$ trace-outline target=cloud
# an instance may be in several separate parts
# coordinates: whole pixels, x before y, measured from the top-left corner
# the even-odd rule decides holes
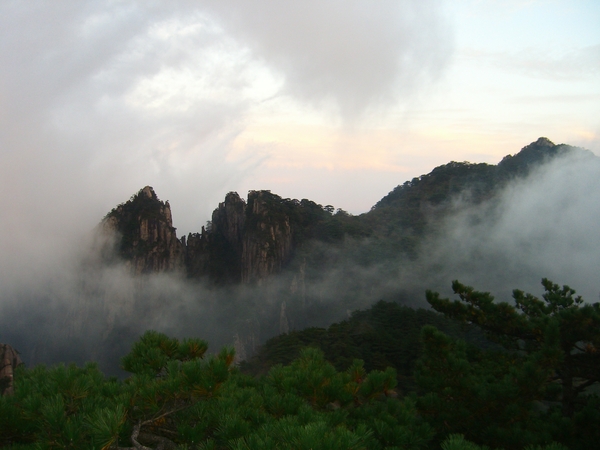
[[[182,204],[196,201],[197,207],[182,214],[180,221],[185,232],[197,229],[224,193],[237,187],[241,179],[263,161],[265,155],[230,158],[233,140],[244,129],[254,107],[274,96],[287,96],[293,101],[335,104],[343,117],[357,117],[367,109],[387,105],[420,86],[424,79],[435,78],[450,56],[448,30],[435,1],[395,2],[295,2],[242,1],[171,2],[167,5],[144,2],[99,2],[83,4],[69,2],[35,3],[5,2],[0,8],[0,62],[3,68],[0,78],[0,199],[8,210],[20,209],[19,227],[35,221],[75,222],[88,226],[110,207],[146,184],[152,184],[165,197]]]
[[[250,47],[256,55],[285,76],[285,92],[318,106],[333,102],[345,118],[361,115],[367,108],[393,104],[399,97],[409,95],[426,80],[436,79],[451,57],[452,50],[450,30],[441,13],[440,3],[435,1],[407,2],[387,1],[371,2],[354,0],[349,2],[338,0],[327,2],[312,0],[300,2],[283,2],[262,0],[254,2],[238,1],[212,3],[211,6],[228,31]]]
[[[307,104],[335,110],[343,120],[356,120],[366,113],[410,97],[417,89],[438,76],[451,55],[449,32],[437,1],[373,2],[365,0],[347,2],[187,1],[159,2],[131,1],[72,2],[59,0],[45,3],[1,2],[0,7],[0,154],[0,303],[4,324],[13,321],[35,331],[30,339],[51,337],[54,329],[77,323],[69,308],[92,314],[83,324],[93,323],[93,314],[101,316],[113,304],[143,301],[131,293],[132,281],[118,274],[98,273],[98,282],[79,272],[78,259],[90,231],[110,209],[144,186],[152,184],[162,199],[170,201],[180,234],[198,230],[227,191],[236,189],[269,158],[268,149],[257,148],[235,153],[234,141],[253,119],[256,108],[276,97],[291,109]],[[95,287],[94,283],[116,286],[114,293]],[[178,287],[182,299],[199,298]],[[165,285],[180,286],[175,282],[162,280]],[[90,324],[91,334],[99,331]]]
[[[258,286],[231,286],[218,288],[172,274],[133,277],[125,265],[101,266],[88,252],[90,242],[80,240],[63,249],[42,239],[32,241],[41,246],[38,250],[10,261],[4,257],[0,271],[0,341],[9,342],[22,352],[27,363],[98,360],[108,373],[118,373],[118,361],[137,337],[147,329],[155,329],[178,337],[195,336],[209,340],[212,350],[233,342],[236,334],[244,344],[249,355],[252,346],[280,332],[280,316],[284,301],[289,329],[301,329],[307,326],[324,326],[343,319],[348,311],[367,307],[379,299],[398,301],[415,306],[425,306],[424,290],[433,289],[449,295],[450,280],[457,279],[480,290],[490,291],[500,300],[510,300],[511,289],[518,288],[540,296],[539,280],[545,277],[574,288],[589,301],[596,301],[599,290],[600,242],[596,228],[600,217],[600,183],[597,176],[600,163],[588,156],[558,158],[534,171],[527,178],[514,181],[494,197],[479,205],[472,205],[467,191],[458,197],[444,222],[436,224],[430,239],[423,243],[416,259],[409,260],[385,240],[347,238],[344,246],[316,242],[307,243],[287,271]]]
[[[600,217],[600,183],[598,179],[600,164],[597,158],[567,156],[558,158],[534,171],[525,179],[512,183],[496,197],[482,205],[472,207],[457,198],[456,213],[450,216],[435,239],[424,246],[421,259],[433,289],[448,291],[451,280],[457,279],[480,290],[493,292],[500,300],[510,300],[512,289],[518,288],[539,295],[541,291],[539,283],[542,278],[548,278],[559,284],[566,284],[577,290],[587,301],[596,302],[600,291],[598,272],[600,265],[600,241],[596,226]],[[437,274],[432,278],[433,268],[437,268]]]

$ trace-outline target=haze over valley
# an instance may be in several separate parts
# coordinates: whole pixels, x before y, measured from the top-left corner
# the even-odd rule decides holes
[[[54,0],[50,2],[0,1],[0,447],[17,449],[356,449],[589,450],[600,440],[600,134],[600,3],[596,0],[249,0],[93,1]]]
[[[15,345],[27,363],[98,359],[112,371],[132,341],[148,328],[209,339],[213,348],[236,341],[241,356],[272,335],[310,325],[324,326],[382,298],[422,307],[426,288],[448,292],[453,278],[506,298],[514,287],[539,293],[542,276],[574,286],[589,301],[597,300],[598,208],[597,156],[600,146],[598,2],[462,1],[371,1],[291,2],[202,1],[198,2],[3,3],[0,8],[0,184],[0,342]],[[146,222],[138,220],[141,205],[133,201],[120,215],[110,211],[151,185]],[[515,157],[529,142],[549,159]],[[552,142],[589,150],[562,154]],[[98,229],[110,229],[117,234],[98,236]]]
[[[589,301],[597,300],[600,240],[595,225],[600,214],[599,160],[591,152],[541,138],[496,165],[450,162],[394,189],[365,214],[355,216],[336,208],[306,200],[285,199],[269,191],[250,191],[247,200],[231,192],[215,210],[211,221],[195,233],[179,237],[171,222],[178,214],[150,187],[145,187],[108,213],[86,239],[31,266],[31,270],[9,275],[4,272],[0,326],[4,340],[19,349],[28,364],[97,360],[108,373],[120,373],[115,363],[145,330],[154,329],[178,337],[197,336],[207,340],[212,348],[235,345],[239,360],[251,357],[266,338],[311,326],[325,326],[348,317],[351,311],[366,308],[381,299],[415,307],[426,307],[424,293],[427,288],[450,294],[450,281],[456,279],[507,300],[515,287],[538,295],[541,277],[572,286]]]

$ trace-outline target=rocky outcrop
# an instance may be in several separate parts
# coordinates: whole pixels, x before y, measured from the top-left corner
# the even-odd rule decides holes
[[[219,204],[218,208],[213,212],[210,227],[208,231],[210,259],[209,275],[212,280],[222,283],[239,283],[242,279],[243,264],[242,259],[244,237],[246,233],[246,202],[235,192],[231,192],[226,195],[225,201]]]
[[[241,259],[242,272],[241,276],[243,283],[261,282],[271,274],[280,272],[285,263],[289,261],[293,252],[292,230],[289,216],[283,211],[279,202],[280,198],[267,191],[250,191],[248,198],[247,214],[247,225],[244,237]]]
[[[124,260],[135,275],[180,270],[193,279],[208,278],[219,284],[232,283],[260,283],[272,274],[280,271],[291,258],[293,251],[292,226],[289,214],[291,201],[282,199],[268,191],[250,191],[247,203],[236,192],[230,192],[214,211],[211,222],[198,233],[191,233],[178,240],[173,224],[169,203],[160,201],[151,187],[146,186],[128,201],[116,207],[104,219],[99,228],[97,243],[101,241],[100,252],[104,261]]]
[[[186,239],[184,235],[181,239],[182,245],[184,249],[184,264],[187,275],[191,278],[201,278],[209,273],[210,265],[210,255],[208,243],[208,239],[205,227],[202,227],[201,233],[189,233]]]
[[[293,251],[292,229],[289,213],[282,207],[284,200],[268,191],[250,191],[247,203],[235,192],[228,193],[225,199],[213,213],[212,220],[207,228],[203,228],[201,233],[190,234],[182,240],[185,250],[185,264],[188,275],[192,278],[208,277],[218,283],[261,283],[272,274],[280,271],[291,258]]]
[[[213,212],[211,226],[211,232],[215,235],[221,235],[231,248],[231,250],[237,257],[241,257],[243,248],[243,241],[245,232],[246,202],[235,192],[229,192],[226,196],[225,201],[219,204],[218,208]]]
[[[175,229],[172,224],[172,217],[169,202],[160,201],[151,187],[147,186],[142,189],[127,202],[116,207],[105,217],[101,224],[101,233],[107,236],[116,236],[112,241],[112,253],[116,254],[128,264],[134,274],[153,273],[183,269],[184,263],[184,246],[177,238]]]
[[[14,392],[14,372],[17,367],[23,364],[23,363],[18,352],[9,345],[5,344],[0,344],[0,396],[7,395],[12,395]]]
[[[185,246],[185,259],[188,275],[193,278],[206,276],[218,283],[240,282],[245,283],[260,283],[270,275],[279,272],[291,258],[294,246],[289,214],[284,206],[284,200],[268,191],[249,191],[247,204],[236,192],[229,192],[224,200],[213,213],[209,227],[202,229],[202,233],[189,234],[187,239],[182,240]]]
[[[219,283],[241,282],[241,259],[245,226],[246,203],[236,192],[229,192],[224,200],[212,214],[212,220],[206,228],[202,227],[201,233],[190,233],[186,238],[182,238],[182,242],[185,248],[185,264],[187,273],[190,278],[197,278],[208,277]]]
[[[262,341],[261,334],[261,323],[255,318],[248,318],[243,321],[239,322],[236,328],[236,332],[233,337],[233,344],[235,351],[235,357],[234,362],[238,364],[255,354]]]

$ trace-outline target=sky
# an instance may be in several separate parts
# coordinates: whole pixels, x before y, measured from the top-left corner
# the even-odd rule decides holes
[[[0,253],[8,257],[19,252],[25,265],[36,259],[40,249],[76,246],[109,210],[149,184],[162,200],[169,200],[179,235],[199,231],[227,192],[267,189],[283,197],[306,198],[357,214],[365,212],[396,186],[451,160],[496,163],[543,135],[555,142],[582,146],[600,155],[600,7],[599,1],[438,0],[318,0],[84,1],[24,2],[5,0],[0,3]],[[0,270],[18,270],[8,258],[1,258]]]

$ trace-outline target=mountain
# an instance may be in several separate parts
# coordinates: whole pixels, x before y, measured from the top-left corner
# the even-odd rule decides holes
[[[367,309],[354,311],[346,320],[332,324],[326,328],[312,327],[279,335],[266,341],[255,355],[242,363],[240,367],[244,372],[254,375],[267,373],[268,369],[277,364],[286,365],[298,357],[304,347],[317,347],[323,351],[327,360],[341,371],[347,370],[355,359],[364,360],[366,370],[383,370],[387,367],[392,367],[397,370],[399,379],[403,379],[409,383],[421,347],[420,330],[425,325],[432,325],[450,336],[466,340],[471,344],[483,348],[491,346],[480,331],[474,327],[461,326],[458,322],[450,320],[432,310],[420,308],[414,309],[391,302],[379,301]]]
[[[178,239],[174,228],[169,203],[160,201],[152,187],[146,186],[124,203],[119,205],[105,216],[99,229],[101,234],[112,235],[116,238],[106,240],[111,248],[102,250],[108,261],[115,256],[129,265],[134,274],[182,271],[190,278],[197,279],[207,278],[218,284],[230,283],[259,284],[273,274],[279,273],[291,260],[296,250],[311,238],[326,242],[342,240],[345,234],[356,235],[358,231],[344,224],[353,220],[347,213],[341,212],[334,214],[331,210],[306,199],[300,201],[282,198],[268,191],[250,191],[246,202],[236,192],[230,192],[213,213],[211,222],[198,233],[191,233]]]
[[[515,155],[508,155],[497,165],[481,163],[453,162],[434,168],[431,172],[396,187],[365,214],[352,216],[329,205],[323,206],[309,200],[285,199],[268,191],[250,191],[245,201],[235,192],[230,192],[214,211],[211,222],[198,233],[191,233],[179,239],[173,226],[170,205],[159,200],[151,186],[144,187],[128,201],[116,207],[102,221],[103,232],[115,235],[112,254],[125,261],[135,274],[180,271],[192,279],[207,279],[218,285],[234,283],[260,284],[287,269],[291,271],[290,289],[297,289],[311,275],[318,279],[323,268],[337,264],[342,259],[349,259],[364,267],[401,255],[413,259],[424,236],[431,233],[452,207],[454,199],[460,196],[473,206],[489,199],[510,182],[526,176],[535,168],[561,155],[575,152],[593,158],[591,152],[564,144],[556,145],[542,136]],[[336,252],[319,250],[318,243],[334,248]]]
[[[92,268],[83,298],[96,297],[92,307],[106,310],[106,327],[94,317],[105,341],[123,347],[145,329],[186,331],[209,338],[216,345],[234,345],[239,359],[250,358],[267,338],[308,327],[328,327],[331,323],[347,319],[352,310],[363,309],[380,300],[415,307],[423,306],[425,289],[445,290],[454,278],[466,281],[502,295],[511,295],[506,286],[534,289],[540,278],[589,273],[581,264],[595,260],[593,254],[569,260],[565,252],[593,247],[588,218],[573,225],[567,218],[573,215],[588,217],[595,211],[586,199],[586,180],[596,177],[598,158],[588,151],[541,138],[495,165],[450,162],[394,188],[367,213],[354,216],[328,205],[322,206],[312,201],[283,198],[269,191],[250,191],[246,199],[231,191],[212,213],[212,220],[198,232],[177,237],[168,202],[162,202],[149,185],[107,214],[99,228],[104,244],[101,254],[104,269]],[[534,217],[529,213],[540,203],[543,207]],[[579,177],[586,172],[580,183],[569,182],[571,177]],[[129,269],[129,277],[119,270],[122,265]],[[97,273],[109,281],[94,281]],[[572,261],[566,269],[562,261]],[[581,205],[572,211],[569,205]],[[585,285],[576,279],[573,285]]]
[[[100,233],[106,235],[115,235],[116,239],[108,241],[116,254],[130,266],[133,273],[138,274],[177,270],[183,268],[184,256],[184,247],[177,238],[175,229],[172,225],[172,217],[169,203],[160,201],[152,188],[147,185],[125,203],[119,205],[106,215],[101,224]]]
[[[520,153],[505,156],[497,165],[483,163],[453,162],[434,168],[429,174],[421,176],[396,187],[387,195],[380,200],[365,217],[382,236],[395,236],[400,232],[408,237],[423,234],[428,223],[443,216],[452,203],[459,195],[473,205],[489,199],[509,183],[526,176],[534,169],[557,157],[571,153],[581,154],[590,157],[595,157],[592,153],[583,149],[563,144],[557,145],[542,136],[538,140],[521,149]]]
[[[514,155],[506,156],[498,165],[450,162],[395,188],[366,213],[354,216],[328,205],[322,206],[312,201],[283,198],[269,191],[250,191],[245,199],[231,191],[216,208],[209,223],[198,232],[179,237],[173,225],[172,210],[149,185],[109,212],[97,227],[92,252],[82,249],[50,277],[31,282],[17,292],[2,290],[1,340],[15,346],[29,364],[96,359],[108,373],[120,374],[114,363],[145,330],[152,329],[181,336],[196,336],[208,339],[212,348],[234,344],[239,359],[250,358],[268,338],[308,327],[326,327],[349,318],[351,311],[362,310],[381,300],[411,307],[423,307],[426,288],[444,292],[455,278],[509,299],[513,286],[533,292],[542,276],[578,287],[587,299],[597,294],[598,245],[596,228],[600,190],[598,181],[599,159],[587,151],[541,138]]]

